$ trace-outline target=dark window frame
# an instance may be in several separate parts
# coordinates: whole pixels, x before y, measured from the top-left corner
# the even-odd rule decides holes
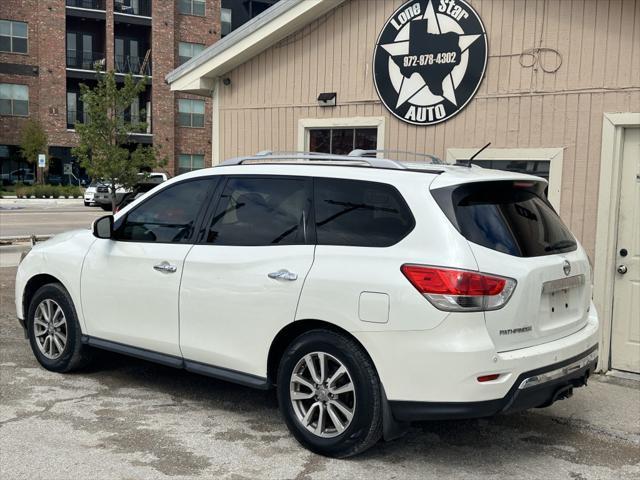
[[[0,117],[1,116],[22,117],[23,118],[29,117],[30,113],[30,90],[29,85],[4,82],[0,82],[0,85],[7,85],[25,87],[27,94],[27,100],[21,100],[14,98],[4,98],[0,99],[1,100],[9,101],[11,108],[11,113],[0,113]],[[15,102],[26,102],[26,114],[15,113]]]
[[[202,234],[201,230],[205,224],[203,221],[211,201],[221,183],[222,176],[218,175],[208,175],[206,176],[200,176],[173,183],[159,190],[147,198],[141,203],[128,211],[114,223],[113,229],[114,235],[113,240],[119,242],[134,243],[167,244],[171,245],[196,244],[195,240]],[[205,180],[210,182],[206,193],[206,197],[195,216],[194,227],[190,235],[183,238],[177,242],[156,242],[136,240],[131,240],[118,238],[118,235],[130,214],[138,209],[157,196],[163,193],[167,188],[171,188],[188,183]]]
[[[308,142],[310,151],[321,153],[334,154],[333,147],[333,143],[334,131],[342,131],[347,132],[351,131],[352,140],[350,152],[360,147],[356,145],[358,136],[357,131],[371,130],[375,131],[375,145],[373,149],[377,149],[379,136],[379,131],[378,126],[346,126],[327,126],[323,127],[321,126],[307,127]],[[314,150],[311,148],[312,140],[312,136],[314,132],[321,132],[324,131],[328,131],[329,145],[328,152],[322,152],[318,150]]]
[[[233,10],[229,8],[221,7],[220,10],[220,29],[221,37],[224,37],[229,34],[233,31]],[[222,17],[224,10],[224,13],[229,15],[229,21],[223,21]],[[228,25],[228,31],[224,31],[223,25]]]
[[[178,98],[178,109],[177,107],[178,114],[178,118],[177,123],[180,128],[192,128],[201,129],[206,128],[206,101],[197,99],[185,98]],[[203,107],[203,114],[195,113],[193,111],[193,102],[198,102],[202,103]],[[180,103],[183,101],[191,102],[190,112],[182,112],[180,109]],[[194,116],[202,116],[202,126],[194,125]],[[189,124],[185,124],[181,123],[181,115],[189,115]]]
[[[0,52],[5,53],[9,53],[23,55],[29,55],[29,26],[28,22],[17,20],[4,19],[0,19],[2,21],[9,22],[10,26],[10,34],[7,36],[2,34],[1,36],[9,38],[10,50],[0,50]],[[24,24],[26,28],[26,37],[18,36],[13,34],[14,24],[16,23]],[[26,50],[23,52],[14,50],[14,38],[24,39],[26,42]]]
[[[205,155],[204,153],[178,153],[178,163],[177,167],[178,171],[178,174],[189,173],[187,172],[195,171],[201,169],[206,168],[204,161]],[[189,170],[181,171],[180,160],[181,156],[188,156],[190,159],[191,168]],[[202,157],[203,163],[203,167],[193,168],[193,161],[194,157]]]
[[[181,65],[198,55],[206,48],[206,44],[195,42],[189,42],[181,40],[178,43],[178,55],[177,53],[178,60],[178,64]],[[185,45],[189,47],[191,52],[191,56],[185,57],[180,55],[180,45]],[[202,47],[199,53],[194,53],[194,47]]]

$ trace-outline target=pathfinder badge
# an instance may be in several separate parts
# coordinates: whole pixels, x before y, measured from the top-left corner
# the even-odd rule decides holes
[[[412,0],[398,8],[383,27],[374,50],[374,81],[380,99],[390,112],[403,121],[418,125],[432,125],[446,120],[461,111],[475,94],[483,78],[487,62],[487,36],[481,20],[477,13],[464,0]]]

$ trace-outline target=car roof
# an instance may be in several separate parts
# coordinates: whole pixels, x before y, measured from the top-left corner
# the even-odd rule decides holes
[[[292,175],[307,176],[322,176],[392,182],[402,180],[408,173],[428,176],[430,182],[438,177],[433,183],[433,188],[455,184],[481,181],[514,180],[547,182],[542,178],[522,173],[488,169],[475,165],[468,166],[442,163],[437,157],[421,154],[429,158],[430,162],[400,160],[383,156],[371,157],[348,155],[334,155],[303,152],[279,153],[266,152],[250,156],[239,157],[228,160],[219,165],[186,173],[174,178],[189,178],[208,175],[231,174]]]

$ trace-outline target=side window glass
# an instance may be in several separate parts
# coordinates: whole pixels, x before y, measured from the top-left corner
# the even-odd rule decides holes
[[[208,233],[207,242],[218,245],[255,246],[304,244],[306,237],[306,225],[311,201],[308,197],[307,180],[303,179],[264,177],[250,177],[244,178],[236,177],[229,179],[222,193]]]
[[[318,244],[372,247],[385,247],[397,243],[414,228],[414,217],[400,194],[392,185],[365,181],[319,178],[315,180],[315,218]]]
[[[129,213],[116,233],[116,239],[121,240],[156,243],[177,243],[190,237],[193,232],[198,214],[207,199],[207,192],[212,183],[212,179],[203,179],[180,183],[166,188],[137,207]]]

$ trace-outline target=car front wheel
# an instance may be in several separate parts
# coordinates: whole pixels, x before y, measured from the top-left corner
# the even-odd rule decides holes
[[[371,360],[361,346],[351,339],[330,330],[313,330],[298,337],[290,344],[281,360],[277,377],[279,407],[292,434],[303,446],[316,453],[327,456],[342,458],[358,454],[375,444],[382,435],[382,414],[380,385],[377,374]]]
[[[53,283],[42,286],[35,294],[30,302],[27,317],[27,326],[29,339],[32,350],[37,360],[45,369],[57,372],[67,372],[84,367],[90,359],[89,347],[81,343],[81,331],[73,303],[68,293],[61,284]]]

